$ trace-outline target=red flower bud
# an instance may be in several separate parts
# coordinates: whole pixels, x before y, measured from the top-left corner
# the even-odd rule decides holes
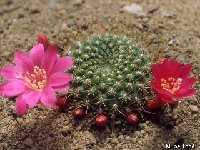
[[[100,114],[102,115],[98,115],[96,118],[96,122],[97,126],[101,126],[102,127],[106,126],[106,125],[108,121],[108,120],[107,116]]]
[[[126,122],[131,125],[133,125],[137,124],[139,120],[137,116],[138,115],[132,114],[127,114],[126,117]]]
[[[75,119],[82,119],[83,118],[85,114],[85,110],[83,109],[77,108],[73,111],[73,115]]]
[[[43,34],[41,32],[38,36],[38,43],[39,43],[43,44],[44,48],[45,51],[48,47],[49,45],[49,43],[48,38]]]

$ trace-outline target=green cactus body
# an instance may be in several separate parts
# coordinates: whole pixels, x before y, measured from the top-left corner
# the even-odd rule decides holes
[[[81,42],[73,47],[69,54],[75,60],[74,67],[70,71],[73,75],[73,80],[71,83],[71,89],[69,92],[69,96],[79,97],[84,100],[87,100],[92,107],[97,109],[101,108],[105,109],[109,111],[117,107],[121,111],[125,110],[125,108],[145,101],[145,97],[149,95],[145,87],[148,87],[148,83],[150,76],[150,65],[151,65],[148,61],[148,59],[141,49],[135,45],[128,39],[124,36],[123,38],[107,34],[102,34],[104,35],[95,36],[84,42]]]

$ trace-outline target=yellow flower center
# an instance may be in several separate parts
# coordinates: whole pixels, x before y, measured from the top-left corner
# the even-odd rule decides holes
[[[161,79],[161,87],[166,90],[172,93],[173,94],[180,89],[180,87],[182,80],[181,78],[177,78],[177,79],[171,77],[166,79],[162,78]]]
[[[34,70],[33,73],[29,74],[31,73],[27,72],[24,78],[27,84],[31,87],[36,90],[40,90],[44,88],[45,84],[46,86],[47,78],[46,71],[44,69],[40,69],[38,66],[34,66]]]

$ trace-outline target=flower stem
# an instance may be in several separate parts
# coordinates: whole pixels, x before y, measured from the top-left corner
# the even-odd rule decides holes
[[[165,104],[167,104],[161,100],[159,96],[158,95],[155,99],[151,100],[150,99],[147,103],[147,108],[150,109],[156,109],[161,107]]]

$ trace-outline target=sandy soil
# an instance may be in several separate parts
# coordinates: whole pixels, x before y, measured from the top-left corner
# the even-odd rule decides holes
[[[179,1],[171,0],[76,0],[32,0],[28,1],[24,0],[0,0],[0,55],[1,59],[0,64],[1,67],[12,63],[14,51],[17,49],[29,50],[37,41],[36,35],[41,32],[45,33],[49,38],[61,47],[66,51],[60,51],[63,55],[77,42],[85,39],[94,34],[98,34],[100,26],[104,26],[107,30],[107,32],[119,35],[125,35],[142,46],[154,61],[162,57],[176,58],[184,63],[193,63],[193,73],[199,80],[200,60],[200,1],[196,0],[183,0]],[[176,110],[168,115],[175,119],[175,124],[173,128],[169,129],[162,125],[154,123],[149,120],[139,124],[137,128],[125,125],[117,126],[113,131],[109,128],[102,130],[90,127],[87,123],[90,118],[86,118],[81,122],[75,125],[70,112],[61,114],[42,107],[36,109],[30,110],[28,114],[21,117],[15,115],[14,101],[0,98],[0,149],[5,150],[31,149],[36,150],[60,150],[64,149],[68,150],[72,149],[103,150],[115,149],[134,150],[161,150],[165,149],[166,144],[182,143],[189,144],[194,144],[196,150],[200,150],[200,110],[194,110],[194,106],[200,107],[199,98],[200,92],[196,96],[182,101]],[[130,5],[131,3],[135,3],[141,6],[143,10],[142,14],[129,13],[122,8],[126,5]],[[195,87],[199,89],[199,82]]]

